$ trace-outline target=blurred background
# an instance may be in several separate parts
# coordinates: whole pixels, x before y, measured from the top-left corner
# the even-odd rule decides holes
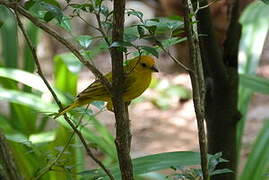
[[[64,121],[60,118],[56,122],[50,114],[58,112],[58,108],[47,89],[37,74],[33,59],[25,41],[20,31],[17,27],[14,15],[6,8],[0,5],[0,16],[5,18],[0,29],[0,106],[0,128],[10,142],[16,157],[23,166],[27,178],[35,173],[54,157],[57,152],[61,151],[71,133]],[[191,95],[191,85],[189,76],[164,53],[160,52],[159,56],[156,60],[159,73],[155,74],[150,88],[140,97],[133,101],[129,107],[132,130],[132,147],[131,154],[133,158],[156,153],[175,151],[199,151],[196,122]],[[242,172],[255,140],[269,115],[269,90],[268,86],[269,68],[269,40],[267,35],[269,24],[269,7],[257,1],[250,5],[251,1],[244,1],[241,6],[243,30],[240,48],[240,73],[251,75],[256,78],[262,78],[263,86],[254,87],[248,79],[243,79],[240,85],[240,98],[239,107],[245,118],[245,124],[242,128],[242,140],[240,166]],[[31,39],[37,48],[38,57],[44,73],[51,84],[55,89],[62,102],[67,105],[71,102],[77,93],[81,91],[94,81],[94,77],[89,70],[82,66],[74,56],[54,39],[36,27],[26,19],[22,18],[24,25]],[[83,19],[93,27],[97,24],[94,16],[82,14],[80,20],[75,18],[69,19],[69,23],[57,25],[57,21],[51,21],[49,26],[56,30],[79,47],[87,50],[90,61],[103,73],[109,72],[111,68],[110,58],[105,43],[88,37],[95,37],[100,35],[86,23],[81,20]],[[109,164],[115,161],[116,154],[114,148],[113,139],[115,122],[113,113],[106,111],[102,102],[96,102],[87,110],[88,114],[84,119],[82,132],[93,148],[96,155],[104,160],[105,164]],[[144,0],[140,1],[128,1],[126,7],[142,12],[144,19],[177,15],[182,15],[183,11],[182,2],[174,0]],[[77,171],[82,171],[90,167],[95,167],[94,163],[87,157],[77,138],[74,138],[67,152],[74,154],[67,162],[61,162],[55,166],[59,169],[72,170],[76,164]],[[219,44],[222,45],[228,25],[227,13],[230,1],[222,0],[213,3],[211,9],[215,31]],[[188,49],[184,41],[168,48],[171,53],[188,65]],[[139,22],[137,18],[132,16],[126,16],[126,27]],[[72,115],[77,118],[85,109],[79,107]],[[139,42],[150,46],[153,42],[140,40]],[[55,171],[57,178],[67,176]],[[105,1],[106,7],[111,8],[111,1]],[[67,16],[73,12],[67,9],[64,13]],[[43,179],[48,179],[55,172],[51,172]],[[67,163],[77,162],[73,166],[67,167]],[[59,3],[64,8],[65,1]],[[64,154],[67,159],[68,153]]]

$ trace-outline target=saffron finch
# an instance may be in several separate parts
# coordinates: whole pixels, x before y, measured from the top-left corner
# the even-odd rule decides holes
[[[128,60],[126,65],[124,67],[124,72],[126,76],[123,94],[123,98],[124,102],[129,102],[135,98],[139,96],[147,89],[150,84],[152,76],[152,72],[159,72],[155,66],[155,59],[150,56],[139,56],[132,59]],[[113,110],[112,100],[109,93],[103,85],[99,80],[96,80],[91,84],[79,94],[73,103],[66,107],[61,110],[54,118],[56,118],[73,109],[80,106],[88,104],[94,101],[103,101],[107,102],[107,109],[111,111]],[[105,76],[109,82],[112,82],[112,74],[111,72],[107,74]]]

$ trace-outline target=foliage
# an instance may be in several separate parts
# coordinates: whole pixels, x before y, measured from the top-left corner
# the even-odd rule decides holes
[[[64,147],[72,134],[70,128],[61,117],[55,123],[51,117],[51,113],[58,112],[58,107],[52,101],[49,93],[43,81],[34,73],[35,65],[30,51],[24,40],[21,49],[18,45],[18,35],[16,23],[14,16],[7,8],[0,6],[1,59],[0,76],[0,98],[8,107],[8,112],[1,112],[0,119],[0,130],[3,131],[13,151],[17,163],[25,178],[29,179],[35,176],[62,152],[62,156],[54,165],[41,179],[77,179],[93,177],[104,177],[104,173],[98,169],[88,170],[85,166],[87,162],[85,153],[78,139],[72,138],[67,150],[63,151]],[[166,49],[175,44],[183,42],[186,38],[179,37],[183,27],[182,19],[177,16],[144,20],[143,13],[132,9],[126,9],[127,16],[133,16],[138,19],[138,23],[125,28],[124,41],[111,43],[110,31],[112,24],[112,10],[101,0],[82,3],[76,3],[66,0],[64,5],[55,0],[29,0],[24,3],[24,7],[36,17],[45,22],[57,25],[65,33],[71,36],[73,41],[78,46],[85,57],[90,60],[96,56],[112,47],[116,47],[127,55],[150,54],[159,58],[160,51]],[[246,61],[240,67],[240,73],[239,108],[244,116],[238,127],[238,148],[240,148],[243,135],[250,96],[255,92],[268,94],[269,80],[255,76],[255,71],[257,67],[265,38],[268,30],[268,6],[263,6],[260,2],[255,2],[246,10],[241,19],[244,28],[241,43],[241,53],[245,53]],[[91,147],[96,149],[103,154],[103,162],[110,167],[117,180],[120,174],[117,164],[116,152],[114,142],[114,138],[105,126],[94,116],[103,109],[103,103],[96,102],[97,111],[81,109],[72,112],[72,120],[76,123]],[[77,83],[82,66],[74,55],[69,53],[57,54],[53,59],[54,77],[52,82],[54,91],[64,104],[68,104],[77,93]],[[199,158],[198,153],[190,152],[172,152],[141,157],[133,160],[136,175],[173,167],[195,165],[199,165]],[[268,162],[264,157],[268,157],[269,150],[267,146],[268,142],[268,120],[256,140],[244,170],[241,176],[241,180],[266,178],[263,173],[268,172]],[[177,97],[190,98],[190,92],[183,87],[176,85],[163,86],[160,80],[151,87],[161,95],[150,100],[163,110],[169,108],[169,98]],[[75,36],[71,22],[80,20],[84,22],[83,14],[93,14],[100,19],[101,28],[88,23],[89,28],[97,29],[100,34],[96,36],[81,34]],[[40,30],[27,21],[27,31],[35,47],[39,42]],[[216,165],[224,161],[220,158],[220,154],[212,156],[210,163],[211,175],[229,172],[229,170],[215,170]],[[175,168],[181,172],[174,174],[177,179],[187,175],[201,176],[201,169],[193,169]],[[84,116],[83,121],[78,125],[80,116]],[[72,10],[68,14],[66,9]]]
[[[243,116],[241,120],[238,125],[237,145],[238,151],[238,157],[239,157],[243,135],[245,123],[247,123],[247,119],[248,105],[250,103],[251,97],[254,93],[261,93],[267,95],[269,91],[268,80],[255,75],[257,69],[264,44],[268,31],[269,27],[268,16],[269,8],[260,2],[256,1],[251,4],[244,12],[240,20],[243,26],[242,36],[240,46],[240,54],[239,58],[241,63],[239,68],[240,76],[240,80],[239,99],[238,106]],[[241,180],[254,179],[267,179],[266,174],[269,169],[268,160],[266,164],[262,159],[266,159],[269,155],[268,148],[265,148],[269,143],[267,135],[264,128],[265,128],[269,122],[265,121],[265,126],[260,132],[254,143],[246,164],[240,178]]]
[[[18,45],[18,35],[16,22],[13,13],[1,5],[1,17],[8,17],[1,20],[1,30],[2,66],[0,70],[1,85],[0,90],[0,97],[9,107],[9,111],[0,115],[0,126],[11,146],[17,164],[22,172],[25,179],[42,176],[41,179],[62,179],[79,178],[91,172],[85,169],[86,155],[78,139],[73,137],[68,125],[61,117],[54,123],[51,114],[58,111],[58,107],[52,102],[52,98],[43,81],[34,72],[36,68],[31,52],[24,39],[22,49]],[[112,47],[117,47],[126,53],[131,49],[136,50],[131,54],[150,54],[159,57],[159,48],[137,43],[142,39],[150,40],[149,36],[162,35],[163,44],[166,48],[180,42],[180,38],[174,37],[169,40],[165,36],[167,28],[174,31],[183,22],[162,18],[158,18],[146,21],[142,24],[126,27],[124,42],[118,42],[111,44],[111,39],[108,34],[103,34],[111,29],[111,10],[101,2],[97,0],[91,3],[82,3],[78,4],[66,1],[65,7],[56,0],[29,0],[24,3],[24,7],[40,20],[57,25],[66,33],[72,36],[72,40],[76,43],[83,55],[90,60],[100,53]],[[104,155],[103,162],[107,165],[117,161],[114,138],[108,130],[95,116],[96,111],[80,109],[72,112],[72,118],[91,147],[100,151]],[[70,53],[57,54],[53,59],[53,89],[64,104],[70,103],[77,92],[77,82],[82,66],[74,55]],[[198,153],[188,152],[171,153],[147,156],[134,160],[137,165],[135,172],[139,174],[167,168],[172,164],[181,162],[181,165],[189,165],[198,164]],[[73,34],[71,20],[82,20],[82,13],[90,13],[99,16],[102,30],[99,36],[81,35]],[[39,42],[40,30],[27,21],[27,32],[33,44],[37,46]],[[126,14],[139,17],[142,21],[141,13],[134,10],[128,10]],[[97,113],[103,109],[103,103],[96,102],[92,104],[98,108]],[[67,14],[64,9],[72,9],[72,14]],[[119,171],[115,165],[115,170],[119,177]],[[156,163],[163,158],[163,164]],[[83,122],[78,121],[83,115]],[[183,161],[176,160],[175,156]],[[21,62],[22,60],[23,68],[20,67]],[[169,37],[173,36],[171,31]],[[20,59],[19,54],[23,54]]]
[[[168,176],[168,179],[174,180],[178,179],[195,180],[202,180],[203,178],[202,173],[202,169],[200,168],[189,168],[187,169],[181,166],[177,167],[172,166],[171,168],[175,171],[175,173]],[[209,176],[213,176],[218,174],[229,173],[233,173],[231,170],[227,169],[217,169],[217,165],[218,165],[221,163],[229,162],[228,161],[221,158],[222,154],[223,153],[217,153],[214,155],[210,156],[208,166],[209,164]]]

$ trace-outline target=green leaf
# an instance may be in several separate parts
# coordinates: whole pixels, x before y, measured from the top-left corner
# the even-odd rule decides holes
[[[70,18],[66,16],[63,16],[60,22],[58,22],[58,25],[66,30],[66,31],[71,32],[72,30],[71,21],[70,23]]]
[[[55,75],[55,87],[62,91],[62,92],[69,93],[74,96],[76,95],[78,75],[82,67],[82,65],[78,59],[71,53],[63,53],[65,54],[61,54],[54,57],[55,67],[54,65],[55,71],[54,69]]]
[[[47,88],[46,86],[40,77],[31,73],[17,69],[7,68],[1,68],[0,66],[0,77],[2,77],[14,80],[22,83],[26,85],[42,92],[47,92]]]
[[[21,134],[8,134],[10,135],[5,135],[6,139],[8,139],[8,140],[23,144],[29,147],[33,146],[32,145],[32,144],[28,139],[27,137]]]
[[[48,102],[46,102],[38,96],[28,93],[26,93],[14,90],[10,90],[2,88],[0,88],[0,100],[6,101],[10,102],[27,106],[39,112],[55,112],[58,110],[57,106]]]
[[[65,53],[58,55],[54,57],[54,61],[57,62],[57,61],[61,61],[65,64],[69,71],[76,74],[80,72],[82,67],[82,64],[81,63],[76,56],[71,53]]]
[[[269,0],[262,0],[265,4],[269,4]]]
[[[0,17],[4,17],[4,19],[2,21],[4,20],[5,23],[2,26],[0,30],[1,39],[1,43],[0,48],[1,46],[1,52],[4,63],[5,66],[9,67],[16,68],[18,64],[18,56],[17,58],[18,52],[18,47],[17,30],[17,26],[15,18],[12,12],[5,7],[4,6],[0,6]]]
[[[3,26],[4,22],[5,21],[0,20],[0,28]]]
[[[253,75],[244,74],[240,74],[240,85],[244,87],[245,88],[251,89],[254,92],[263,93],[261,94],[269,95],[269,80],[264,78]]]
[[[106,17],[110,15],[110,13],[108,7],[102,5],[100,8],[100,12]]]
[[[141,20],[143,19],[143,13],[139,11],[137,11],[133,9],[129,9],[127,12],[128,17],[130,15],[134,15],[135,16]]]
[[[34,0],[28,0],[30,1],[26,1],[24,4],[24,8],[27,10],[28,10],[37,2]]]
[[[54,131],[46,131],[48,132],[43,132],[36,134],[31,134],[29,137],[29,141],[34,144],[42,143],[46,143],[54,141],[56,136],[56,132]]]
[[[92,37],[87,35],[82,35],[77,37],[76,36],[76,40],[79,44],[81,46],[84,48],[88,48],[90,45],[92,41]]]
[[[241,175],[240,180],[267,180],[268,178],[269,166],[269,162],[268,158],[269,156],[269,145],[268,147],[269,141],[269,133],[268,128],[269,130],[269,119],[268,119],[266,120],[265,120],[264,124],[258,136],[255,141],[254,145],[252,147],[251,153],[249,154],[247,162]]]
[[[117,41],[113,42],[110,46],[110,48],[115,47],[126,47],[133,46],[133,44],[129,42],[125,41]]]
[[[144,174],[150,172],[166,169],[168,169],[172,166],[184,166],[199,165],[200,161],[200,154],[197,152],[183,151],[179,151],[177,152],[172,152],[156,154],[133,159],[134,173],[136,175]],[[95,169],[93,170],[81,172],[78,174],[85,176],[94,177],[96,178],[101,177],[99,178],[105,177],[106,180],[107,178],[106,176],[101,169]],[[120,176],[120,171],[118,165],[115,165],[108,169],[110,169],[116,180],[117,179],[121,179]]]
[[[35,63],[33,58],[32,53],[26,41],[24,41],[24,46],[23,55],[24,55],[23,62],[23,69],[29,72],[33,72],[35,68]],[[29,22],[26,29],[27,33],[29,36],[34,47],[37,47],[38,42],[39,38],[39,28],[36,27],[33,23]]]
[[[41,2],[40,4],[42,8],[48,11],[45,15],[44,18],[44,20],[48,22],[55,17],[56,17],[59,23],[62,21],[63,15],[62,10],[58,7],[52,4],[44,2]]]
[[[87,12],[93,12],[94,8],[93,4],[85,3],[84,4],[80,4],[72,3],[70,6],[77,10],[81,10]]]
[[[140,36],[140,38],[144,37],[145,33],[145,31],[143,27],[144,26],[139,26],[138,24],[137,29]]]
[[[230,173],[234,173],[232,170],[224,168],[225,169],[218,169],[214,171],[214,172],[210,174],[211,176],[221,174]]]
[[[269,6],[264,5],[261,1],[255,1],[248,6],[244,11],[240,17],[240,22],[242,25],[242,33],[240,41],[239,58],[239,72],[245,74],[256,74],[256,70],[259,64],[260,59],[266,38],[268,33],[269,25],[268,16],[269,18]],[[241,86],[239,90],[239,99],[238,106],[240,111],[244,116],[239,122],[237,126],[237,149],[240,150],[241,143],[244,132],[244,128],[246,119],[246,115],[248,110],[248,105],[250,101],[253,92],[251,89],[245,88]],[[240,157],[240,151],[238,151],[238,157]]]
[[[151,54],[157,58],[159,57],[159,53],[158,52],[155,48],[147,46],[141,46],[139,47],[147,53]]]
[[[187,38],[185,37],[181,38],[183,37],[171,37],[173,38],[166,39],[162,41],[161,42],[162,46],[165,48],[167,48],[176,44],[183,42],[187,40]]]

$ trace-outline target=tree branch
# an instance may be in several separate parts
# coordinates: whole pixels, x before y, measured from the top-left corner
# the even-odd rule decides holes
[[[112,94],[113,94],[112,98],[114,109],[115,116],[116,120],[116,140],[115,140],[120,167],[122,180],[134,180],[133,173],[133,168],[131,159],[130,155],[131,137],[130,128],[130,124],[128,112],[128,104],[123,101],[124,80],[125,80],[123,68],[123,53],[116,48],[114,46],[110,51],[112,59],[112,87],[113,89]],[[122,41],[123,39],[124,24],[125,4],[125,0],[114,0],[113,19],[112,42]]]
[[[33,56],[33,58],[37,67],[37,71],[39,75],[42,79],[51,93],[60,109],[63,107],[55,92],[53,90],[48,82],[45,77],[42,71],[38,58],[36,53],[36,49],[33,45],[23,26],[22,22],[21,22],[19,17],[17,13],[17,9],[15,6],[14,10],[16,15],[17,21],[18,24],[23,34],[30,49]],[[64,116],[64,117],[67,122],[78,136],[80,140],[85,148],[88,155],[89,156],[101,167],[110,178],[111,180],[115,180],[114,179],[109,169],[106,168],[102,163],[102,162],[97,159],[93,154],[88,146],[86,141],[79,130],[77,128],[73,123],[68,117],[65,113]]]
[[[197,25],[195,22],[197,22],[195,14],[191,0],[185,0],[185,9],[184,21],[188,39],[189,45],[189,52],[191,59],[191,67],[192,71],[188,71],[190,76],[193,90],[193,99],[195,110],[197,121],[199,139],[199,143],[201,155],[201,166],[203,174],[203,179],[208,180],[209,178],[208,166],[207,149],[207,143],[205,130],[204,123],[204,113],[205,103],[204,105],[205,97],[205,85],[203,67],[201,56],[199,41],[199,37]]]

